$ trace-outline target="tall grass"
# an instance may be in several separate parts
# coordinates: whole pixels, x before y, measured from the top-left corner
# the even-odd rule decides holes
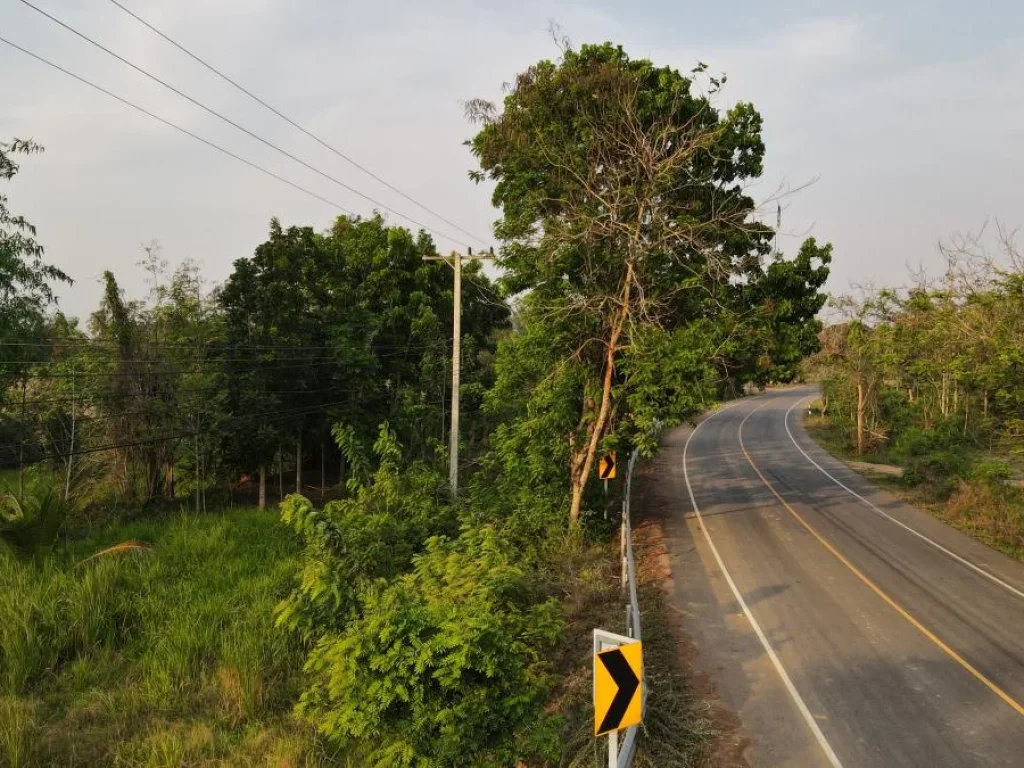
[[[217,516],[174,515],[164,519],[108,526],[64,545],[44,560],[31,561],[0,552],[0,766],[259,764],[270,754],[281,764],[314,764],[316,746],[311,735],[293,720],[291,710],[300,686],[302,656],[294,641],[273,627],[273,608],[291,585],[296,563],[296,545],[272,512],[238,508]],[[114,553],[86,560],[92,554],[125,540],[145,541],[150,549]]]

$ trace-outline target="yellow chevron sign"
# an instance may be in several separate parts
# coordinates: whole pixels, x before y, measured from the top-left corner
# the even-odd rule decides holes
[[[594,693],[595,737],[640,724],[643,714],[643,688],[642,643],[633,642],[596,653],[594,657]]]
[[[616,462],[617,456],[615,451],[611,451],[601,456],[599,460],[598,471],[599,479],[604,480],[612,479],[616,478]]]

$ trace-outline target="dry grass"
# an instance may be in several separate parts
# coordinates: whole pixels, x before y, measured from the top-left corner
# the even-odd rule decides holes
[[[962,483],[944,504],[933,505],[934,511],[948,523],[1015,558],[1024,561],[1024,496],[1019,489],[978,483]]]
[[[76,564],[76,568],[92,561],[100,558],[118,555],[134,553],[151,552],[152,548],[139,542],[133,541],[127,541],[103,549],[87,557]]]
[[[593,738],[592,681],[592,632],[595,627],[624,633],[626,599],[620,584],[618,537],[606,542],[585,544],[566,538],[553,559],[553,583],[557,585],[567,614],[568,630],[563,655],[555,667],[563,682],[551,709],[566,717],[561,765],[567,768],[603,768],[607,763],[605,740]],[[668,575],[666,561],[638,529],[636,533],[644,650],[645,679],[649,689],[648,706],[634,763],[637,768],[711,766],[715,742],[708,704],[696,691],[680,650],[680,641],[671,622],[661,582]]]

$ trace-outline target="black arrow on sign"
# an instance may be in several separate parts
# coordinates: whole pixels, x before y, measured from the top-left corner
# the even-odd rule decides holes
[[[600,479],[608,479],[614,470],[615,466],[615,459],[610,453],[603,458],[603,465],[601,468],[601,472]]]
[[[618,691],[612,701],[598,730],[599,734],[617,729],[627,710],[640,683],[639,679],[619,648],[599,654],[598,657],[618,687]]]

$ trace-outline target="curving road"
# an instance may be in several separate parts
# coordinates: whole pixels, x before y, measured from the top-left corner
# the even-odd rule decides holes
[[[711,678],[723,702],[738,713],[750,742],[748,759],[755,766],[1024,766],[1024,566],[965,536],[877,488],[817,447],[802,429],[801,407],[815,391],[805,386],[741,400],[706,417],[695,429],[679,428],[668,435],[647,495],[669,512],[666,529],[674,580],[674,600],[699,651],[698,664]]]

